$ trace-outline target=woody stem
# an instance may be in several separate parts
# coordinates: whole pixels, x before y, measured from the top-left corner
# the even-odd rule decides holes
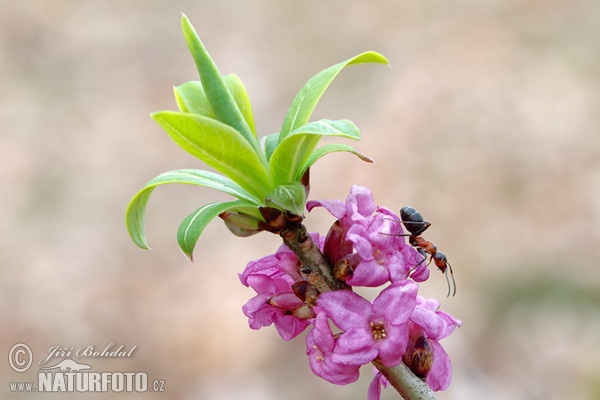
[[[283,240],[284,244],[294,252],[301,264],[301,271],[306,278],[308,282],[315,286],[321,293],[347,288],[346,284],[336,279],[333,273],[333,270],[307,231],[305,226],[300,223],[288,225],[286,229],[282,230],[280,234]]]

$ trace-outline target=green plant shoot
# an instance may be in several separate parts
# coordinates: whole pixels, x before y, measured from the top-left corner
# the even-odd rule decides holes
[[[206,204],[198,208],[181,222],[177,235],[179,246],[186,255],[191,258],[197,241],[207,224],[217,216],[221,216],[230,230],[238,236],[248,236],[263,230],[261,208],[270,207],[291,215],[303,216],[308,191],[302,181],[303,176],[318,159],[332,152],[350,152],[364,161],[372,161],[347,144],[329,144],[318,147],[320,139],[325,135],[360,140],[359,129],[349,120],[309,120],[322,95],[341,70],[350,65],[370,62],[387,64],[387,59],[377,52],[366,52],[334,65],[318,73],[309,80],[295,97],[285,117],[280,132],[258,139],[249,96],[241,80],[234,74],[222,76],[187,17],[182,15],[182,31],[199,73],[200,81],[190,81],[174,88],[174,94],[179,111],[161,111],[150,115],[180,147],[214,169],[219,173],[202,170],[185,169],[166,172],[149,181],[131,200],[126,211],[126,222],[129,233],[136,245],[145,249],[149,249],[144,232],[144,216],[147,203],[152,192],[159,185],[174,183],[195,185],[213,188],[233,196],[235,200]]]

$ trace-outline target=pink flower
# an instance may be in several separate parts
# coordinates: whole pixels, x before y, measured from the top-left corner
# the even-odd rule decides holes
[[[297,269],[297,258],[287,247],[282,246],[277,253],[249,263],[240,276],[241,282],[246,286],[250,286],[258,293],[242,307],[243,312],[249,319],[249,324],[252,329],[257,329],[274,324],[281,337],[285,340],[290,340],[298,335],[311,323],[307,320],[296,317],[294,311],[305,304],[292,292],[291,285],[300,278]]]
[[[311,370],[318,376],[332,383],[340,385],[345,385],[354,382],[358,379],[360,365],[347,365],[335,362],[332,358],[335,350],[337,341],[332,333],[325,313],[318,313],[313,323],[314,327],[308,334],[306,339],[307,353]]]
[[[412,272],[411,278],[418,282],[426,280],[429,276],[429,270],[425,263],[419,263],[423,257],[411,246],[405,243],[401,222],[398,216],[388,209],[383,207],[376,207],[369,188],[353,185],[345,203],[338,201],[309,201],[306,206],[309,211],[318,206],[324,207],[339,220],[342,228],[342,235],[346,241],[351,243],[357,253],[344,255],[354,266],[353,274],[347,278],[346,283],[352,286],[367,286],[372,287],[379,286],[387,282],[396,282],[407,278],[411,273],[411,269],[419,264],[418,268]]]
[[[410,318],[409,327],[410,337],[413,342],[418,338],[422,336],[426,339],[427,343],[431,350],[433,355],[433,363],[431,369],[426,378],[426,382],[433,391],[446,390],[450,384],[452,376],[451,362],[447,354],[439,343],[440,340],[450,335],[456,327],[460,326],[462,322],[456,319],[447,313],[440,310],[438,301],[434,299],[426,299],[421,296],[417,296],[417,304]]]
[[[408,319],[412,313],[416,303],[417,284],[407,280],[392,284],[382,291],[371,303],[357,294],[347,290],[334,291],[321,294],[317,302],[319,312],[323,312],[342,330],[330,359],[337,364],[348,365],[362,365],[370,362],[377,358],[385,365],[392,366],[398,365],[402,360],[402,356],[408,344]]]
[[[349,226],[358,223],[360,224],[375,211],[375,206],[372,195],[369,189],[361,186],[353,185],[350,190],[350,193],[346,200],[346,203],[338,200],[329,201],[325,200],[315,200],[307,202],[306,206],[309,212],[315,207],[320,206],[325,208],[335,217],[342,222],[342,226]]]
[[[425,341],[427,350],[431,352],[433,362],[431,364],[430,369],[426,375],[425,381],[432,390],[437,391],[444,390],[448,388],[450,384],[452,375],[451,364],[449,357],[438,341],[446,337],[451,334],[454,329],[463,323],[439,309],[439,302],[434,299],[426,299],[421,296],[417,296],[416,301],[416,305],[409,319],[408,325],[409,329],[409,350],[412,343],[421,342]],[[368,389],[368,400],[379,400],[381,391],[381,386],[387,386],[387,380],[381,373],[377,372]]]
[[[258,294],[247,302],[242,308],[243,312],[249,319],[249,326],[253,329],[257,329],[274,324],[280,336],[285,340],[290,340],[298,335],[310,324],[307,320],[296,317],[293,313],[294,310],[300,307],[304,304],[301,300],[294,295],[290,288],[292,281],[288,276],[282,274],[279,276],[255,275],[248,278],[249,283],[252,288],[256,290]]]
[[[387,282],[395,282],[403,280],[409,276],[411,268],[419,262],[414,262],[415,258],[420,261],[420,255],[412,246],[405,244],[404,237],[398,235],[402,233],[401,223],[398,217],[391,210],[379,206],[366,225],[360,224],[355,224],[350,227],[346,237],[353,245],[360,260],[355,268],[354,273],[346,282],[353,286],[379,286]],[[424,278],[429,277],[427,272]]]
[[[250,283],[254,276],[260,275],[271,276],[288,275],[292,280],[292,282],[300,280],[297,265],[298,261],[294,253],[282,244],[276,253],[248,263],[245,269],[239,276],[242,283],[246,286],[252,286]]]
[[[449,335],[461,322],[439,309],[439,302],[417,296],[417,283],[428,279],[430,271],[422,256],[414,247],[407,243],[400,218],[389,209],[376,206],[369,188],[353,185],[346,201],[311,201],[307,203],[308,211],[321,205],[337,218],[324,239],[314,232],[311,236],[330,264],[336,277],[351,286],[379,286],[389,282],[388,286],[371,302],[351,290],[328,291],[321,293],[308,283],[295,254],[284,245],[274,254],[250,263],[239,276],[242,283],[253,288],[258,294],[242,307],[252,330],[273,324],[283,339],[290,340],[298,335],[308,326],[313,325],[306,338],[306,350],[311,370],[320,377],[334,384],[345,385],[358,380],[360,366],[376,361],[390,367],[404,363],[434,390],[444,390],[449,386],[452,373],[450,359],[438,341]],[[368,391],[368,400],[378,400],[388,380],[377,371]]]

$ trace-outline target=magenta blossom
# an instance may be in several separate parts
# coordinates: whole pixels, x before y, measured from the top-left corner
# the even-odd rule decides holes
[[[450,335],[455,328],[460,326],[463,323],[439,309],[439,302],[434,299],[426,299],[421,296],[417,296],[416,305],[410,318],[408,323],[409,329],[409,338],[410,342],[414,343],[420,338],[425,340],[429,349],[432,353],[433,360],[430,370],[424,380],[433,391],[438,391],[447,389],[450,384],[452,376],[451,363],[449,357],[438,341]],[[387,379],[378,371],[370,385],[368,391],[368,400],[380,400],[381,386],[386,387],[388,383]]]
[[[411,270],[423,258],[413,247],[405,243],[399,218],[389,209],[379,206],[367,225],[357,224],[352,225],[348,231],[346,237],[353,245],[360,260],[355,268],[354,273],[346,282],[353,286],[367,286],[371,287],[378,286],[387,282],[397,282],[405,279],[411,274]],[[429,270],[424,262],[418,266],[418,271],[410,276],[416,281],[425,281],[429,275]]]
[[[417,304],[410,318],[409,324],[409,333],[412,341],[421,336],[425,337],[430,348],[433,354],[433,362],[431,370],[426,378],[426,382],[433,391],[446,390],[450,384],[452,376],[452,372],[450,358],[439,343],[440,340],[450,335],[455,328],[460,326],[462,322],[456,319],[447,313],[440,310],[440,305],[438,301],[434,299],[426,299],[421,296],[417,296]]]
[[[367,225],[370,217],[376,210],[372,194],[368,188],[361,186],[353,185],[347,198],[345,203],[338,200],[329,201],[325,200],[318,200],[308,201],[306,205],[307,210],[310,211],[315,207],[320,206],[325,208],[335,217],[341,222],[343,226],[348,228],[355,224],[360,224]]]
[[[332,359],[338,339],[336,339],[330,329],[327,317],[324,313],[318,313],[314,321],[313,320],[314,327],[307,336],[306,341],[307,353],[311,370],[318,376],[332,383],[340,385],[345,385],[354,382],[358,379],[360,365],[347,365],[338,363]]]
[[[295,254],[285,245],[281,245],[277,250],[276,253],[248,263],[245,269],[239,276],[240,280],[245,286],[249,286],[248,278],[255,275],[266,275],[271,276],[283,273],[289,275],[294,282],[301,280],[298,269],[298,260]],[[318,233],[310,233],[311,237],[321,250],[324,244],[324,239],[321,238]]]
[[[299,279],[299,275],[297,271],[297,258],[292,252],[278,251],[279,252],[248,263],[245,269],[239,276],[240,280],[244,285],[253,287],[257,292],[259,291],[250,284],[254,276],[268,276],[272,277],[277,276],[288,275],[293,282]]]
[[[405,243],[401,222],[398,216],[388,209],[383,207],[376,207],[372,194],[368,188],[354,185],[351,189],[345,203],[338,201],[309,201],[306,206],[309,211],[318,206],[324,207],[335,217],[339,219],[346,241],[351,242],[356,252],[345,256],[354,266],[353,274],[347,278],[346,283],[352,286],[364,286],[375,287],[390,282],[396,282],[405,279],[410,275],[415,281],[420,282],[426,280],[429,276],[429,270],[425,263],[420,263],[422,256],[411,246]],[[413,268],[418,265],[417,269],[411,272]]]
[[[391,368],[404,362],[418,378],[422,378],[434,390],[444,390],[449,386],[452,374],[450,360],[438,341],[449,335],[462,322],[439,310],[439,302],[417,296],[417,283],[428,279],[430,272],[427,261],[413,246],[407,243],[401,219],[389,209],[375,205],[371,192],[366,187],[352,186],[346,201],[311,201],[307,203],[307,210],[321,205],[337,218],[324,239],[314,232],[311,237],[325,257],[337,279],[342,280],[352,288],[321,292],[309,284],[296,255],[284,245],[274,254],[250,263],[240,275],[242,283],[253,288],[258,294],[242,307],[252,330],[273,324],[282,338],[289,341],[309,326],[313,327],[306,337],[306,350],[311,370],[318,376],[334,384],[345,385],[358,380],[360,366],[376,361]],[[369,387],[368,400],[380,399],[381,388],[387,386],[388,380],[378,371]],[[359,286],[375,287],[389,283],[371,303],[352,290]]]
[[[345,365],[362,365],[370,362],[377,358],[385,365],[390,366],[398,365],[402,360],[402,356],[408,344],[408,319],[412,313],[416,303],[417,286],[414,282],[406,280],[391,284],[378,295],[372,303],[355,293],[345,290],[324,293],[320,295],[318,300],[319,312],[324,312],[342,332],[337,340],[331,359],[335,363]]]
[[[302,332],[311,323],[305,319],[296,317],[294,311],[306,305],[294,294],[291,288],[292,283],[301,280],[298,270],[298,259],[286,246],[281,246],[274,255],[270,255],[249,263],[245,269],[239,276],[242,283],[253,288],[258,294],[247,302],[242,308],[243,312],[249,319],[249,324],[252,329],[257,329],[274,324],[281,337],[285,340],[290,340]],[[319,242],[318,234],[312,238]]]
[[[249,319],[249,324],[252,329],[257,329],[274,324],[281,337],[285,340],[290,340],[298,335],[310,324],[307,320],[298,318],[293,313],[295,309],[302,307],[304,303],[294,295],[290,288],[293,281],[289,276],[282,273],[269,276],[261,274],[252,275],[247,278],[248,283],[258,294],[247,302],[242,308],[243,312]]]

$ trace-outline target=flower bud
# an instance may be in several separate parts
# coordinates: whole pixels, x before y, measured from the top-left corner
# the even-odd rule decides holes
[[[433,365],[433,353],[424,336],[419,336],[414,343],[409,343],[406,351],[403,356],[403,361],[416,376],[422,379],[425,379],[431,370]]]
[[[235,212],[228,212],[226,211],[219,214],[219,217],[224,220],[225,224],[230,231],[235,235],[241,237],[247,237],[255,234],[263,230],[259,228],[259,219],[253,216],[246,214]]]
[[[343,229],[340,221],[338,219],[330,228],[326,237],[323,252],[325,256],[330,263],[334,264],[345,256],[353,252],[353,244],[345,239],[346,233]]]
[[[319,294],[319,292],[315,286],[306,281],[295,282],[295,283],[291,285],[291,289],[298,298],[303,301],[310,306],[316,305],[317,298]]]

